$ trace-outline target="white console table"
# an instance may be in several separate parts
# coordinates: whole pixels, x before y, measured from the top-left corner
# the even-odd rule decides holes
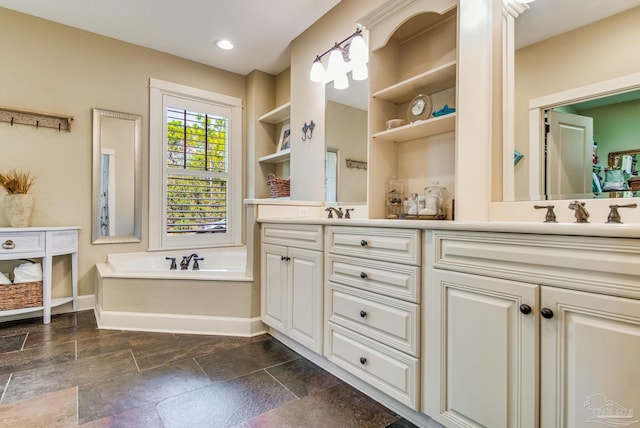
[[[69,302],[73,302],[73,310],[77,312],[78,300],[78,233],[79,227],[70,226],[68,227],[37,227],[15,228],[0,227],[0,260],[12,260],[36,258],[42,258],[43,278],[43,306],[0,311],[0,317],[43,310],[43,324],[51,323],[51,308],[62,305]],[[70,296],[52,299],[52,257],[60,255],[71,255],[72,292]]]

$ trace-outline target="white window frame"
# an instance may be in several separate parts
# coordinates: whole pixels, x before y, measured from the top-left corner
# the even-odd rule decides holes
[[[241,245],[242,233],[242,119],[242,99],[174,83],[150,78],[149,179],[149,250],[156,250],[186,248],[200,248],[222,246]],[[228,108],[230,113],[228,165],[230,174],[228,180],[227,233],[208,233],[170,237],[166,232],[166,194],[167,172],[166,162],[167,144],[165,101],[170,98],[184,99],[185,103],[196,102],[210,104],[217,108]]]

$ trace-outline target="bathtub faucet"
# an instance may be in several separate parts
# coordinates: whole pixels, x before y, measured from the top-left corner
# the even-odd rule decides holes
[[[176,258],[174,257],[165,257],[166,260],[170,260],[171,262],[170,266],[170,270],[176,270],[177,268],[176,262]]]
[[[181,270],[188,270],[189,266],[190,263],[193,258],[194,262],[192,269],[195,270],[199,270],[199,266],[198,261],[203,260],[205,259],[203,258],[199,258],[197,254],[195,253],[192,254],[188,256],[183,256],[182,260],[180,263]]]

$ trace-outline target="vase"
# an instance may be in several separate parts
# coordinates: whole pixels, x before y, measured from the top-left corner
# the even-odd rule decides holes
[[[5,197],[5,212],[11,226],[14,227],[29,227],[32,223],[32,218],[35,206],[35,200],[32,194],[7,194]]]

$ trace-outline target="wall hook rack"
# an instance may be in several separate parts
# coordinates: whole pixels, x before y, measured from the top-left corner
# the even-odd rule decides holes
[[[16,124],[35,126],[37,129],[41,127],[56,129],[59,131],[70,131],[71,122],[74,118],[71,116],[49,113],[45,113],[20,109],[9,107],[0,107],[0,122],[7,122],[12,126]]]
[[[315,127],[315,124],[312,119],[308,125],[305,121],[303,128],[302,126],[303,135],[302,140],[302,141],[306,141],[308,139],[312,139],[313,131]]]

